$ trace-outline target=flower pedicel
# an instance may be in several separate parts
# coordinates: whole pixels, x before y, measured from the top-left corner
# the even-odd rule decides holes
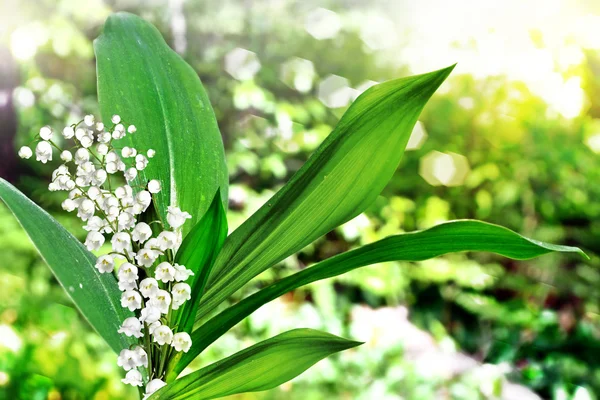
[[[148,223],[139,221],[140,217],[150,206],[153,194],[160,192],[162,186],[157,179],[142,183],[138,173],[146,168],[155,151],[149,148],[145,154],[134,148],[126,146],[119,148],[116,143],[128,134],[136,133],[135,125],[125,126],[118,115],[111,117],[112,128],[108,129],[102,122],[96,122],[94,116],[88,114],[81,122],[63,128],[62,139],[48,126],[41,127],[34,152],[29,146],[20,147],[18,155],[27,160],[35,154],[36,160],[45,163],[53,161],[53,149],[57,150],[63,163],[53,172],[49,190],[69,192],[61,207],[68,212],[77,212],[77,216],[85,223],[84,228],[88,233],[84,245],[91,251],[99,250],[110,237],[112,251],[97,258],[95,267],[102,273],[114,273],[122,292],[121,305],[135,313],[135,317],[127,318],[118,330],[121,334],[138,339],[139,345],[121,351],[116,362],[127,372],[123,382],[139,388],[145,384],[139,368],[146,368],[148,381],[145,387],[144,399],[165,385],[164,379],[166,362],[174,352],[188,352],[192,343],[189,333],[177,331],[175,311],[191,297],[191,288],[185,281],[194,273],[183,266],[174,263],[176,251],[181,243],[181,227],[191,215],[174,206],[168,208],[166,226],[159,220]],[[70,140],[75,143],[72,149],[61,149],[58,144]],[[153,238],[152,223],[161,226],[161,232]]]

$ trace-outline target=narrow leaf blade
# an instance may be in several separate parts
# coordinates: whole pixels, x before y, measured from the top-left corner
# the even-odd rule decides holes
[[[194,70],[177,54],[168,47],[158,30],[154,26],[135,15],[121,12],[113,15],[107,19],[103,32],[94,43],[97,63],[98,95],[102,116],[108,122],[113,114],[119,114],[125,122],[136,125],[137,133],[126,136],[127,145],[143,150],[154,149],[156,154],[147,167],[139,176],[144,182],[148,179],[159,179],[164,189],[154,197],[158,214],[165,223],[168,205],[176,205],[193,216],[184,226],[184,235],[194,226],[208,208],[214,192],[220,187],[223,203],[227,204],[228,178],[222,141],[211,105],[202,84]]]
[[[175,377],[200,353],[223,334],[263,305],[288,292],[297,288],[316,281],[333,277],[363,266],[389,261],[419,261],[436,257],[447,253],[467,251],[481,251],[497,253],[506,257],[519,260],[529,259],[552,252],[577,253],[587,257],[579,248],[549,244],[524,237],[504,227],[475,220],[459,220],[444,223],[423,231],[392,236],[354,250],[330,258],[304,270],[272,284],[217,315],[192,333],[193,346],[181,359],[170,374]]]
[[[181,400],[185,399],[206,400],[234,394],[267,390],[278,386],[292,379],[300,374],[320,360],[334,353],[360,345],[361,343],[344,339],[330,334],[310,329],[295,329],[281,334],[252,346],[233,355],[179,379],[158,391],[151,399],[172,400]]]
[[[335,129],[307,162],[279,192],[241,226],[229,236],[215,264],[204,299],[197,316],[197,321],[255,276],[339,225],[358,215],[379,195],[396,170],[419,114],[430,97],[449,74],[453,67],[425,74],[387,82],[374,86],[361,95],[346,112]]]
[[[95,267],[95,257],[74,237],[58,223],[55,219],[7,182],[0,178],[0,198],[10,209],[31,239],[33,243],[58,280],[82,314],[99,334],[103,337],[113,350],[117,352],[133,343],[131,339],[116,332],[124,319],[134,315],[120,306],[120,297],[121,293],[118,289],[116,281],[112,275],[99,273]]]

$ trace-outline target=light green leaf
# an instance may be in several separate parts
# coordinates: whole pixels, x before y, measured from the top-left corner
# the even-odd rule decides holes
[[[191,331],[194,323],[195,311],[204,291],[205,285],[210,271],[227,235],[227,221],[225,211],[222,206],[220,193],[217,191],[208,210],[186,237],[179,249],[176,256],[175,262],[186,267],[195,273],[188,281],[192,289],[191,299],[187,301],[178,316],[180,331]]]
[[[196,318],[197,321],[255,276],[361,212],[378,196],[393,175],[400,161],[414,125],[425,104],[434,92],[454,68],[449,68],[425,74],[387,82],[374,86],[361,95],[346,112],[335,129],[307,162],[277,194],[228,237],[213,269],[206,292]]]
[[[530,259],[551,252],[573,252],[588,257],[578,248],[545,243],[524,237],[504,227],[474,220],[459,220],[441,224],[427,230],[392,236],[348,252],[340,254],[272,284],[217,315],[192,333],[193,346],[188,353],[184,354],[178,364],[172,367],[171,376],[176,376],[199,354],[212,343],[239,322],[263,305],[288,292],[309,283],[339,275],[363,266],[389,261],[420,261],[453,252],[470,251],[482,251],[495,253],[517,260]]]
[[[183,377],[168,385],[153,395],[150,399],[173,400],[181,400],[185,399],[204,400],[240,393],[268,390],[278,386],[292,379],[300,374],[320,360],[334,353],[360,345],[361,343],[344,339],[327,333],[309,329],[296,329],[279,335],[259,343],[224,359]]]
[[[73,236],[45,211],[39,207],[6,181],[0,178],[0,197],[16,217],[29,236],[42,257],[79,310],[92,326],[107,342],[114,351],[118,352],[133,343],[132,339],[116,332],[124,319],[134,315],[120,306],[120,293],[116,281],[113,275],[99,273],[95,266],[95,257]]]
[[[214,194],[220,187],[224,205],[227,204],[228,180],[222,141],[211,105],[204,89],[196,73],[182,58],[169,48],[158,31],[153,25],[134,15],[126,13],[117,13],[107,19],[103,32],[94,42],[97,61],[98,96],[103,119],[108,122],[113,114],[119,114],[126,123],[136,125],[137,132],[124,138],[125,144],[143,151],[150,149],[156,150],[156,155],[140,175],[143,180],[156,178],[161,181],[163,190],[154,196],[159,217],[166,223],[166,213],[168,205],[177,205],[183,210],[192,214],[192,219],[184,225],[184,235],[194,226],[208,208]]]

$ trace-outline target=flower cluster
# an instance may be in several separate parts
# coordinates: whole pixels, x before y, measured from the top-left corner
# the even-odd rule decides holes
[[[62,138],[47,126],[41,128],[35,151],[36,160],[45,163],[53,160],[53,149],[57,150],[63,163],[53,172],[49,190],[69,192],[61,207],[69,212],[74,212],[85,223],[84,228],[88,232],[84,245],[91,251],[99,250],[109,238],[112,251],[98,257],[95,267],[102,273],[114,274],[121,292],[121,305],[133,312],[133,316],[124,320],[118,332],[138,339],[138,346],[121,350],[117,364],[127,371],[124,383],[140,387],[144,385],[144,378],[139,368],[146,368],[148,381],[145,387],[145,398],[164,386],[165,364],[174,352],[188,352],[192,343],[189,333],[177,331],[177,311],[191,296],[191,287],[185,281],[193,275],[192,271],[174,262],[176,252],[181,242],[181,226],[192,216],[176,207],[168,207],[166,226],[159,220],[147,223],[140,220],[152,202],[152,195],[161,191],[161,183],[156,180],[141,182],[138,173],[146,168],[155,151],[150,149],[143,153],[132,147],[117,147],[118,140],[137,132],[134,125],[125,126],[118,115],[112,116],[112,126],[109,130],[103,123],[97,121],[89,114],[81,121],[62,129]],[[19,150],[19,156],[26,159],[33,156],[32,148],[25,146]],[[75,146],[69,150],[60,148],[58,144],[73,140]]]

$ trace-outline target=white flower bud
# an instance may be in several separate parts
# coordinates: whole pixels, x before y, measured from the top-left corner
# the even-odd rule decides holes
[[[104,124],[101,122],[97,122],[96,125],[96,130],[99,131],[103,131],[104,127]]]
[[[153,179],[148,182],[148,191],[151,193],[159,193],[161,190],[161,183],[157,180]]]
[[[136,178],[138,172],[137,169],[132,167],[132,168],[127,169],[127,170],[124,175],[125,178],[128,182],[131,181]]]
[[[68,162],[72,161],[73,157],[72,153],[70,151],[66,150],[65,150],[61,152],[60,157],[62,161]]]
[[[95,211],[95,207],[94,203],[90,200],[88,199],[84,199],[80,204],[78,210],[78,217],[84,221],[86,221],[91,217],[93,216]]]
[[[62,134],[65,139],[70,139],[74,137],[75,132],[72,126],[68,126],[63,129]]]
[[[87,115],[84,117],[84,121],[85,125],[89,126],[93,126],[95,121],[95,119],[93,115]]]
[[[156,152],[154,151],[156,150],[150,149],[147,152],[147,156],[148,158],[152,158],[154,157]]]
[[[129,125],[127,129],[127,132],[131,134],[136,132],[137,129],[136,129],[135,125]]]
[[[70,212],[74,211],[77,207],[77,203],[71,199],[65,199],[61,204],[62,207],[64,211]]]
[[[112,116],[111,120],[113,124],[118,124],[121,120],[120,116],[115,114],[115,115]]]
[[[163,387],[167,385],[165,382],[160,379],[152,379],[147,385],[145,390],[145,394],[143,400],[144,400],[148,399],[151,395]]]
[[[85,163],[89,161],[90,157],[89,151],[85,149],[81,148],[75,152],[75,164],[80,165]]]
[[[40,129],[39,134],[42,139],[48,141],[52,139],[53,133],[50,127],[46,126],[45,126]]]
[[[108,154],[109,149],[107,145],[103,143],[100,143],[96,148],[98,154],[103,155],[103,156]]]
[[[18,153],[19,157],[23,159],[29,159],[32,155],[33,154],[31,148],[27,146],[23,146],[19,149]]]

